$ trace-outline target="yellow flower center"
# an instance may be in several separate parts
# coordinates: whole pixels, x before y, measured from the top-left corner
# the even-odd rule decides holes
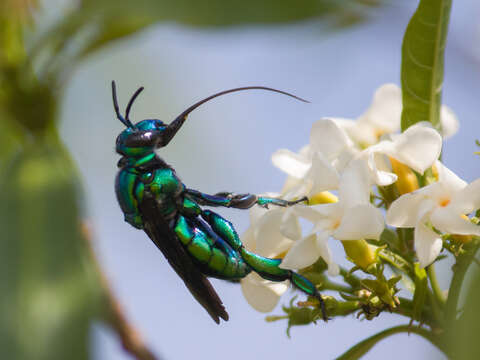
[[[443,207],[447,206],[450,202],[450,199],[446,198],[442,199],[440,199],[439,204],[439,206]]]
[[[415,174],[409,167],[393,158],[389,157],[393,172],[398,176],[398,180],[396,181],[395,185],[401,195],[412,192],[419,188],[418,180]]]
[[[374,131],[374,136],[376,137],[377,141],[379,141],[381,136],[387,132],[383,129],[377,128]]]
[[[333,230],[337,229],[340,225],[341,221],[340,220],[336,220],[333,224],[332,226],[332,230]]]

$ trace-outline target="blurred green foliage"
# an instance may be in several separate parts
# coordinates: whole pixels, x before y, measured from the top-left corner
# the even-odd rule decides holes
[[[0,227],[2,234],[0,245],[0,291],[1,295],[0,310],[0,359],[86,359],[88,354],[88,333],[90,322],[95,313],[99,297],[98,286],[86,242],[83,238],[78,207],[78,178],[63,148],[41,140],[31,142],[15,155],[8,172],[3,172],[0,181],[0,187],[4,189],[0,206]]]
[[[212,0],[207,3],[191,0],[165,1],[140,0],[120,2],[112,0],[95,1],[91,0],[83,0],[79,9],[63,22],[62,29],[54,44],[64,44],[62,33],[74,34],[78,28],[88,27],[92,30],[88,44],[81,52],[80,56],[86,55],[113,40],[133,33],[147,26],[160,21],[172,21],[191,26],[211,27],[285,23],[322,17],[327,18],[336,26],[348,26],[365,19],[367,8],[380,5],[381,0],[300,0],[293,3],[287,0],[256,0],[232,1]]]

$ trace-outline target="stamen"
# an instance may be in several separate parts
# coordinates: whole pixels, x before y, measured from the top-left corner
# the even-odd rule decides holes
[[[450,202],[450,199],[446,198],[448,199],[440,199],[439,204],[439,206],[443,207],[447,206]]]

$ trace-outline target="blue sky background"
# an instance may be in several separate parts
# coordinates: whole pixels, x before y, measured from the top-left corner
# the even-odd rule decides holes
[[[359,321],[351,317],[306,327],[293,327],[291,340],[285,336],[286,322],[269,323],[245,302],[239,286],[212,280],[230,314],[230,321],[217,326],[196,302],[145,234],[126,224],[114,196],[113,185],[118,157],[114,151],[114,140],[124,126],[115,119],[111,102],[110,81],[116,79],[121,104],[125,105],[134,90],[143,85],[145,89],[132,110],[132,119],[159,118],[168,122],[194,102],[220,90],[247,85],[264,85],[289,91],[311,100],[313,104],[304,104],[276,94],[257,91],[240,93],[219,98],[195,111],[170,146],[161,152],[161,156],[176,169],[178,174],[189,187],[212,193],[225,190],[257,193],[280,190],[286,177],[270,163],[270,155],[279,148],[298,149],[307,142],[311,123],[325,116],[357,118],[369,105],[375,88],[386,82],[399,83],[401,40],[408,21],[415,8],[416,1],[400,1],[373,12],[369,22],[351,29],[334,32],[317,21],[282,26],[260,26],[213,30],[200,30],[169,24],[154,26],[91,57],[77,70],[65,93],[61,112],[63,137],[78,164],[84,182],[86,197],[85,209],[94,231],[96,250],[104,270],[128,316],[154,350],[164,359],[208,358],[213,359],[274,358],[278,360],[298,358],[332,359],[357,342],[387,327],[407,323],[406,319],[385,313],[373,321]],[[461,122],[460,132],[444,144],[444,163],[469,182],[480,175],[474,140],[480,137],[478,128],[480,100],[480,5],[476,0],[454,1],[446,53],[444,102],[454,110]],[[442,359],[442,355],[426,341],[414,335],[403,334],[391,337],[374,348],[364,359]],[[95,357],[99,359],[129,359],[111,332],[99,325],[93,331]],[[248,227],[248,211],[224,210],[222,214],[232,220],[241,234]],[[446,287],[449,264],[448,260],[440,271]],[[342,248],[330,241],[339,262],[343,256]],[[286,303],[289,298],[287,294],[280,303]],[[282,313],[278,307],[273,314]]]

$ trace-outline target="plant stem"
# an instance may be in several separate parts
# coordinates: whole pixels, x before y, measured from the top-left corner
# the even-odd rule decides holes
[[[325,281],[324,281],[322,285],[323,285],[322,288],[326,290],[331,290],[335,291],[340,292],[351,294],[355,291],[354,290],[352,287],[350,287],[327,280]]]
[[[392,310],[392,312],[412,319],[413,317],[413,311],[414,305],[412,300],[402,297],[398,297],[400,304]],[[423,307],[421,315],[420,322],[429,326],[436,329],[439,325],[435,317],[432,312],[428,307]]]
[[[359,278],[352,274],[346,269],[342,267],[340,267],[340,274],[344,279],[344,281],[350,285],[351,285],[354,290],[362,288],[362,286]]]
[[[438,301],[439,305],[443,307],[445,304],[446,300],[442,290],[439,285],[436,275],[434,264],[433,262],[432,264],[427,267],[427,274],[430,281],[432,287],[433,293],[435,296],[436,301]]]
[[[447,326],[451,326],[456,319],[457,313],[458,302],[461,289],[465,275],[468,269],[474,258],[479,246],[479,242],[474,242],[476,243],[471,244],[471,248],[464,253],[459,255],[455,264],[453,268],[453,276],[448,293],[445,316]]]
[[[440,308],[438,301],[436,299],[434,294],[429,290],[428,290],[427,294],[427,298],[430,304],[430,306],[432,310],[433,316],[436,321],[439,325],[438,324],[439,327],[443,327],[439,324],[444,324],[444,314]]]
[[[127,319],[119,303],[115,297],[103,272],[98,262],[92,246],[90,233],[86,224],[83,224],[82,231],[88,247],[90,258],[99,278],[99,286],[100,284],[103,300],[103,306],[102,319],[111,326],[120,338],[123,348],[134,358],[138,360],[156,360],[157,358],[144,342],[139,334]]]

